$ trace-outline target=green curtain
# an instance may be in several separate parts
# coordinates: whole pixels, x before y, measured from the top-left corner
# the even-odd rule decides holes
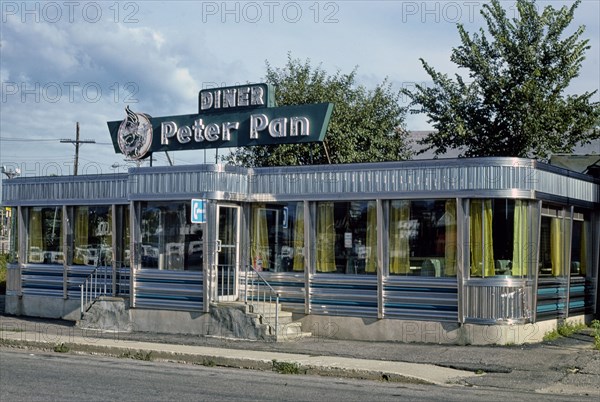
[[[73,263],[82,265],[86,263],[84,261],[87,251],[86,246],[88,245],[89,223],[89,208],[84,206],[76,207],[75,220],[75,234],[74,238],[75,244],[74,243],[75,251],[73,259]]]
[[[588,231],[589,223],[585,220],[581,226],[581,233],[580,256],[580,274],[585,277],[587,270],[587,264],[588,260],[587,245],[588,241],[587,237],[589,232]]]
[[[444,276],[456,276],[456,261],[457,239],[457,219],[456,200],[447,200],[445,204],[445,213],[444,217],[445,233],[444,245],[445,249],[445,253]]]
[[[30,208],[29,211],[28,240],[28,246],[29,250],[28,261],[34,263],[42,263],[44,260],[43,256],[44,248],[43,244],[42,221],[42,212],[41,208]]]
[[[493,238],[492,229],[492,218],[493,216],[491,200],[471,200],[470,211],[470,248],[471,254],[471,276],[478,277],[482,277],[482,269],[485,273],[485,276],[494,276]]]
[[[335,257],[335,237],[334,214],[334,202],[318,202],[317,221],[316,268],[317,272],[336,272]]]
[[[526,201],[516,200],[514,210],[513,248],[512,269],[512,276],[527,276],[529,261],[529,247],[528,232],[529,228],[528,217],[528,204]]]
[[[294,251],[293,260],[293,271],[301,272],[304,271],[304,257],[303,253],[304,245],[304,202],[297,202],[296,207],[296,211],[294,224],[293,253]]]
[[[254,204],[252,207],[252,216],[251,251],[252,265],[258,270],[269,270],[269,261],[268,257],[269,245],[266,210],[265,204]]]
[[[563,220],[560,218],[552,218],[551,222],[550,239],[550,247],[552,270],[552,276],[560,276],[564,273],[563,267],[564,263],[563,250],[564,245],[563,242]]]
[[[398,274],[407,275],[410,271],[410,251],[409,240],[410,230],[409,226],[410,222],[410,201],[392,201],[390,213],[390,266],[389,268],[390,274]]]
[[[367,205],[367,239],[366,237],[367,257],[365,271],[369,273],[375,273],[377,270],[377,210],[375,201],[369,201]]]

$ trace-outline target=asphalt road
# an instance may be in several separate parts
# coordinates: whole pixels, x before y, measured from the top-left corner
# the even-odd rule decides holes
[[[24,401],[49,400],[72,401],[142,400],[147,401],[177,400],[246,401],[250,400],[271,401],[368,401],[373,400],[460,401],[503,400],[518,401],[581,400],[581,396],[542,394],[533,391],[500,389],[486,386],[438,386],[392,383],[299,375],[286,375],[276,373],[191,365],[166,362],[150,362],[138,360],[39,352],[0,348],[0,401]]]

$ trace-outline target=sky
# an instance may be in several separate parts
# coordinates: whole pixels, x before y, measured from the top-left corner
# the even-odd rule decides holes
[[[371,89],[387,78],[395,90],[431,83],[420,62],[421,57],[441,72],[466,74],[449,61],[452,47],[460,44],[456,23],[463,24],[470,33],[484,25],[480,12],[485,1],[311,1],[112,1],[0,2],[0,164],[10,169],[21,169],[21,176],[72,175],[75,147],[71,143],[60,143],[61,139],[75,139],[75,126],[79,121],[82,140],[94,140],[96,144],[81,144],[78,174],[125,172],[133,164],[114,152],[106,122],[125,119],[125,107],[157,117],[196,113],[198,108],[198,92],[205,88],[263,81],[267,62],[274,67],[283,67],[289,55],[322,66],[326,71],[347,73],[357,68],[357,82]],[[579,77],[572,82],[568,92],[579,93],[600,88],[600,1],[584,0],[577,10],[570,32],[582,24],[590,46]],[[170,154],[176,165],[215,162],[215,152],[197,150]],[[431,128],[425,115],[407,115],[407,130],[427,130]],[[165,154],[155,154],[154,166],[168,164]],[[558,8],[569,1],[537,1],[540,8],[550,3]],[[514,1],[502,1],[510,16],[515,14]],[[600,152],[598,142],[583,151]],[[407,98],[400,98],[404,107],[408,105]],[[593,100],[600,100],[598,92]]]

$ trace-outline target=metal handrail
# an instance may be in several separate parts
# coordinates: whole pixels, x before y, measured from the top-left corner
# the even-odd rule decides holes
[[[113,268],[109,266],[96,266],[92,272],[88,276],[80,286],[80,314],[82,318],[83,315],[99,297],[107,295],[108,279],[108,270]],[[103,275],[98,272],[102,271]]]
[[[262,316],[263,323],[267,324],[273,328],[276,336],[279,337],[279,310],[280,296],[262,275],[253,266],[249,266],[252,270],[246,269],[244,299],[245,303],[251,305],[253,312]],[[273,297],[275,300],[274,314],[273,313]],[[261,283],[264,289],[261,293]],[[273,314],[274,316],[274,322],[272,322]],[[250,279],[250,274],[254,274]],[[249,286],[249,279],[250,281],[250,289]]]

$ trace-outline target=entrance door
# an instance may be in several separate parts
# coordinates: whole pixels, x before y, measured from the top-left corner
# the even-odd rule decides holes
[[[238,275],[240,263],[240,252],[239,248],[240,240],[240,229],[241,207],[233,205],[218,205],[217,208],[217,277],[217,300],[222,301],[228,301],[237,300],[238,296]]]

